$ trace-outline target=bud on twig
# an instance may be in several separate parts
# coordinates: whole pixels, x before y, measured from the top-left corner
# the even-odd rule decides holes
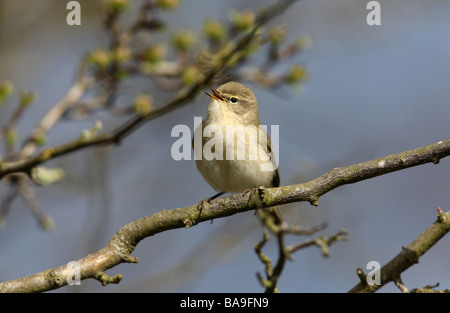
[[[176,49],[182,52],[186,52],[190,49],[193,44],[195,40],[195,36],[192,32],[187,30],[183,30],[175,34],[172,39],[172,42]]]
[[[97,49],[89,54],[87,58],[88,62],[92,64],[98,68],[98,69],[102,70],[106,69],[109,64],[111,63],[112,59],[112,57],[110,51],[103,49]]]
[[[248,31],[252,28],[255,21],[255,15],[254,13],[250,11],[245,11],[247,12],[232,12],[230,16],[230,19],[235,29],[239,30],[240,31]]]
[[[128,7],[129,3],[129,0],[104,0],[105,5],[106,5],[109,10],[116,13],[124,10]]]
[[[156,3],[157,7],[161,9],[167,10],[171,10],[176,9],[179,5],[179,0],[157,0]]]
[[[307,71],[303,66],[297,65],[293,65],[289,70],[286,76],[286,81],[291,84],[293,84],[297,83],[306,79],[307,75]]]
[[[4,100],[12,94],[14,90],[14,87],[12,83],[8,80],[7,80],[0,83],[0,105],[2,104]]]
[[[220,41],[225,38],[226,33],[224,25],[220,22],[216,20],[211,19],[207,19],[204,23],[203,28],[203,32],[208,39],[215,41]]]
[[[136,97],[136,98],[133,105],[133,108],[136,113],[142,116],[145,116],[149,114],[152,108],[153,100],[149,95],[140,95]]]

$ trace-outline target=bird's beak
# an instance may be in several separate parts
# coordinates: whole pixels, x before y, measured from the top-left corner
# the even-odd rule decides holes
[[[210,88],[213,94],[209,94],[208,92],[205,92],[207,95],[213,99],[223,101],[225,100],[219,91],[215,89],[211,88]]]

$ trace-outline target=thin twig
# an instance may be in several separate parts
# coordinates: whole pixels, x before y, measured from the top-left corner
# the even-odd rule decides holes
[[[68,109],[77,103],[86,91],[89,88],[94,85],[96,79],[86,76],[82,76],[72,85],[68,91],[44,116],[37,127],[33,130],[31,135],[25,142],[19,154],[19,159],[24,159],[30,156],[35,152],[39,138],[45,137],[47,133],[60,119]],[[84,63],[80,66],[84,68]]]
[[[301,249],[311,246],[316,246],[320,248],[323,256],[327,258],[330,254],[329,247],[333,244],[338,241],[347,240],[347,236],[348,232],[344,230],[342,230],[337,233],[329,237],[320,236],[314,239],[310,239],[298,244],[291,246],[287,247],[287,251],[290,253],[293,253]]]

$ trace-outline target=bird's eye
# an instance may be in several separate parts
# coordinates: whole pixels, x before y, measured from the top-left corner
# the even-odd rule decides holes
[[[229,100],[233,103],[237,103],[238,99],[237,101],[237,98],[233,97]]]

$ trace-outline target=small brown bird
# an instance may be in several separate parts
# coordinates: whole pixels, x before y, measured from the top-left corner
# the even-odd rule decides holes
[[[227,192],[241,192],[258,187],[278,187],[280,183],[280,174],[272,152],[271,140],[264,128],[260,128],[260,123],[257,99],[250,88],[237,82],[227,82],[216,89],[212,89],[212,94],[206,93],[211,99],[208,106],[206,119],[202,123],[195,131],[193,141],[196,163],[198,169],[208,183],[220,193],[206,200],[211,200]],[[202,153],[200,158],[198,153]]]

